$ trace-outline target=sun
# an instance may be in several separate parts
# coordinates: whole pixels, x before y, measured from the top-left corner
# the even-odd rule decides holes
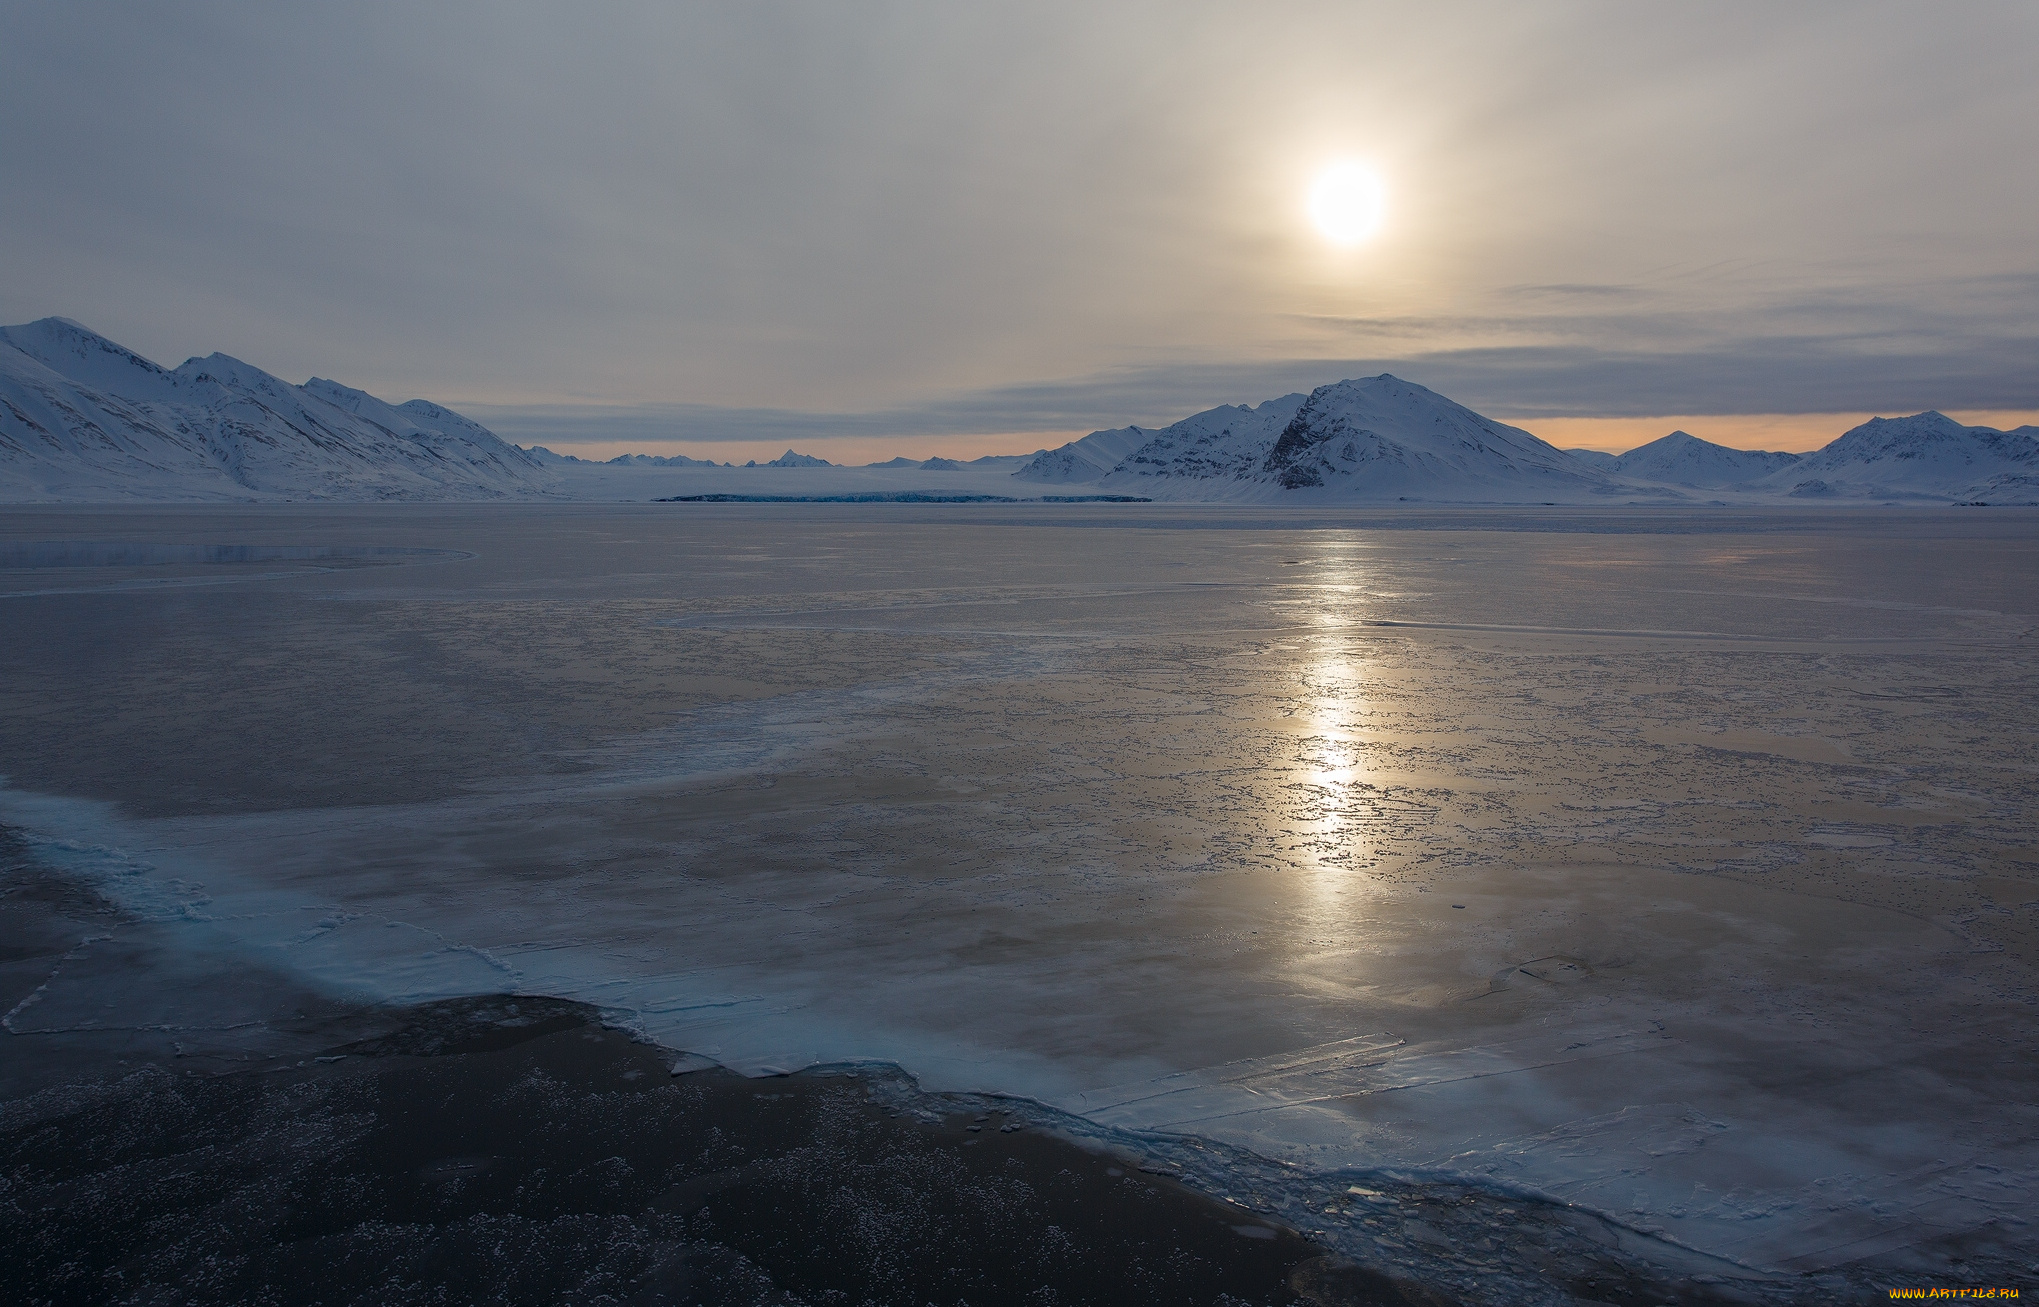
[[[1356,161],[1342,161],[1325,168],[1317,177],[1310,188],[1308,206],[1310,217],[1319,231],[1327,240],[1340,245],[1358,244],[1374,234],[1380,225],[1385,207],[1385,193],[1381,180],[1369,167]]]

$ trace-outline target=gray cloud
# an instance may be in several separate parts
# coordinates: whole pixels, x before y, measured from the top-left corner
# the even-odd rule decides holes
[[[1219,403],[1252,403],[1342,379],[1392,372],[1481,410],[1528,422],[1540,417],[1856,412],[1912,413],[1930,408],[2039,409],[2039,336],[2022,339],[1988,339],[1951,352],[1865,354],[1840,350],[1825,338],[1768,338],[1703,351],[1669,354],[1554,346],[1443,351],[1411,357],[1160,366],[1059,383],[994,388],[908,408],[838,413],[684,405],[477,407],[474,414],[520,443],[802,441],[889,436],[1045,432],[1124,425],[1158,426]]]
[[[903,0],[859,4],[429,3],[290,6],[210,0],[158,5],[0,2],[0,321],[64,313],[166,362],[219,348],[296,380],[317,372],[393,396],[426,395],[523,421],[704,438],[1115,426],[1385,368],[1500,412],[1598,414],[2027,404],[2039,308],[2030,215],[2039,209],[2039,88],[2024,66],[2039,34],[2039,9],[2019,0],[1931,8],[1899,3],[1639,7],[1620,3],[1401,5],[1318,0],[1249,7],[1184,0],[960,6]],[[1358,253],[1328,251],[1301,222],[1299,198],[1313,168],[1344,153],[1373,159],[1389,183],[1388,227]]]
[[[1642,288],[1627,285],[1591,284],[1555,284],[1508,287],[1503,289],[1503,293],[1523,297],[1550,297],[1627,298],[1647,294]]]

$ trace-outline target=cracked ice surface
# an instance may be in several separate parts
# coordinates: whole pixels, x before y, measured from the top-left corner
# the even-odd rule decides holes
[[[1304,1167],[1456,1176],[1585,1204],[1631,1226],[1758,1267],[1814,1269],[1984,1224],[2024,1230],[2039,1169],[2032,1016],[2039,947],[2039,858],[2032,823],[2039,721],[2039,519],[2014,514],[1317,514],[1132,506],[1111,513],[665,506],[561,510],[382,509],[20,514],[11,538],[378,546],[473,558],[151,590],[141,568],[66,569],[63,594],[29,571],[0,574],[12,631],[4,672],[10,788],[0,809],[38,854],[205,951],[257,956],[320,988],[399,1000],[513,989],[599,1002],[661,1042],[757,1072],[853,1058],[896,1060],[932,1087],[1028,1094],[1111,1127],[1214,1138]],[[67,982],[61,966],[6,1017],[17,1035],[111,1020],[106,980]]]

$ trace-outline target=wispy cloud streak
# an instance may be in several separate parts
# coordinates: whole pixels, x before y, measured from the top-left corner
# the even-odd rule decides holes
[[[2039,336],[1948,341],[1946,349],[1868,351],[1822,337],[1764,337],[1690,353],[1620,352],[1581,346],[1532,346],[1440,351],[1400,357],[1277,360],[1235,364],[1183,364],[1124,370],[1061,382],[991,388],[883,411],[827,412],[689,405],[608,406],[469,406],[472,412],[504,435],[526,443],[798,441],[916,435],[1047,432],[1136,424],[1154,427],[1220,403],[1251,403],[1350,377],[1392,372],[1483,411],[1516,419],[1704,414],[1864,412],[1910,413],[1926,409],[2039,409]]]

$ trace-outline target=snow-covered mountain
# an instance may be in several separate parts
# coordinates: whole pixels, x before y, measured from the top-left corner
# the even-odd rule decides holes
[[[168,370],[68,319],[50,318],[0,329],[0,501],[473,499],[533,496],[549,491],[549,478],[534,459],[461,415],[425,400],[392,406],[363,392],[315,377],[300,388],[222,353],[190,361]]]
[[[1098,481],[1113,470],[1126,458],[1158,433],[1138,426],[1100,430],[1051,450],[1040,451],[1013,475],[1023,480],[1052,484],[1077,484]]]
[[[1013,475],[1022,479],[1058,484],[1101,482],[1108,478],[1180,481],[1179,489],[1191,490],[1197,485],[1222,492],[1252,471],[1307,397],[1299,393],[1253,405],[1227,405],[1204,411],[1157,430],[1131,426],[1100,431],[1037,455]],[[1172,497],[1200,498],[1189,492]]]
[[[1605,451],[1580,448],[1572,448],[1561,451],[1573,458],[1602,471],[1612,472],[1618,470],[1620,456]]]
[[[1320,387],[1309,395],[1290,395],[1250,408],[1224,406],[1159,430],[1097,484],[1106,489],[1173,499],[1337,500],[1362,502],[1407,499],[1471,502],[1574,501],[1630,489],[1520,429],[1495,422],[1418,385],[1385,374]]]
[[[1796,454],[1736,449],[1715,444],[1681,431],[1675,431],[1608,461],[1590,460],[1598,467],[1640,481],[1678,486],[1720,488],[1754,481],[1798,462],[1801,456]]]
[[[678,455],[623,454],[607,460],[583,459],[575,455],[558,453],[544,445],[534,445],[527,447],[516,447],[528,457],[540,465],[547,467],[575,466],[650,467],[726,467],[730,464]]]
[[[789,448],[781,456],[763,463],[759,463],[753,460],[744,465],[750,467],[799,468],[816,467],[831,467],[836,465],[816,456],[804,455]]]
[[[1675,502],[1696,486],[1757,499],[2039,503],[2039,428],[1966,427],[1936,412],[1869,421],[1805,456],[1728,449],[1678,431],[1617,457],[1589,450],[1561,451],[1520,429],[1490,420],[1421,386],[1383,374],[1244,406],[1222,405],[1157,430],[1131,426],[1097,432],[1034,456],[906,460],[849,470],[792,450],[749,469],[799,469],[804,477],[853,478],[878,469],[953,478],[967,473],[1058,485],[1157,499],[1293,502],[1589,502],[1632,493]],[[602,464],[505,443],[481,425],[428,400],[395,404],[324,378],[293,386],[245,362],[217,353],[168,370],[67,319],[48,318],[0,330],[0,502],[148,500],[321,500],[645,497],[637,475],[734,474],[744,470],[680,456],[626,455]]]
[[[626,454],[617,456],[607,461],[609,465],[624,466],[691,467],[712,467],[729,466],[711,459],[697,459],[683,455]]]
[[[1763,489],[1802,499],[1838,498],[1987,500],[1996,498],[2030,499],[2039,483],[2039,428],[2028,426],[2009,431],[1962,425],[1934,410],[1902,418],[1876,418],[1855,427],[1825,447],[1768,476],[1758,484]]]
[[[1031,461],[1036,455],[986,455],[971,459],[954,459],[939,455],[922,459],[900,456],[889,460],[862,465],[864,469],[910,469],[930,471],[981,473],[995,471],[1008,471]]]
[[[1732,449],[1677,431],[1618,456],[1591,450],[1559,450],[1525,431],[1489,419],[1418,385],[1385,375],[1337,383],[1252,406],[1221,406],[1152,432],[1135,427],[1104,431],[1034,457],[1016,475],[1029,480],[1094,482],[1099,489],[1173,500],[1535,502],[1596,502],[1621,494],[1677,503],[1701,487],[1753,500],[1902,499],[2008,504],[2039,503],[2039,426],[2006,431],[1962,425],[1936,412],[1867,422],[1808,455]],[[1117,444],[1142,436],[1147,438],[1100,477],[1094,472]]]
[[[2039,506],[2039,472],[2010,472],[2000,474],[1961,493],[1965,497],[1962,502],[1981,504]],[[2020,427],[2020,432],[2035,429]],[[2039,438],[2039,430],[2035,430],[2035,438]]]

